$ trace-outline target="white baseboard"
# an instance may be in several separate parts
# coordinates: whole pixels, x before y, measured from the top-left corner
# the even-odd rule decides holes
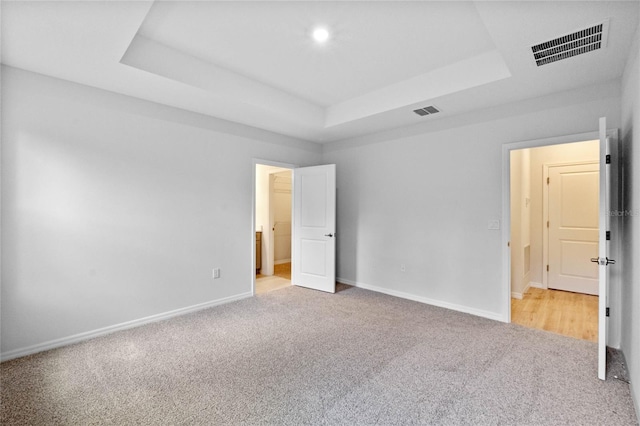
[[[511,292],[511,297],[517,299],[521,300],[524,298],[524,294],[527,293],[527,292],[532,285],[531,284],[533,283],[529,282],[525,287],[522,292]]]
[[[102,328],[69,336],[26,347],[0,353],[0,362],[21,357],[56,348],[73,344],[101,336],[151,323],[194,312],[215,306],[247,298],[252,296],[251,292],[225,298],[215,300],[170,311]]]
[[[499,314],[492,312],[477,309],[465,306],[442,301],[436,300],[399,291],[376,286],[337,277],[336,281],[340,283],[349,285],[393,296],[418,302],[434,306],[440,307],[489,319],[502,322],[506,322],[506,318]]]
[[[290,259],[285,259],[274,261],[274,265],[287,263],[291,263],[291,259],[289,258]]]
[[[530,287],[535,288],[546,289],[546,287],[541,283],[531,281],[529,284]]]

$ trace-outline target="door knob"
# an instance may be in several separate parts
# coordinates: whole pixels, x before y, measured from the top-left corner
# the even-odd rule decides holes
[[[597,264],[604,265],[614,264],[617,262],[616,261],[607,257],[603,258],[605,259],[595,258],[591,258],[590,261],[594,263],[599,263]]]
[[[323,234],[328,237],[333,237],[333,234],[331,233],[327,234]]]

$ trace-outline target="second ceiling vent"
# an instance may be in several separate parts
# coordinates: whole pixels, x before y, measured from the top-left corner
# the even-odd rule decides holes
[[[540,66],[572,57],[606,47],[609,22],[608,19],[601,23],[536,45],[531,47],[537,66]]]
[[[434,106],[428,106],[418,109],[414,110],[414,113],[419,114],[417,115],[424,116],[434,114],[439,112],[441,111]]]

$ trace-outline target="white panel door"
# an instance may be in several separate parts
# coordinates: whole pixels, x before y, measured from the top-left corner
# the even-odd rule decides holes
[[[323,291],[335,293],[335,255],[336,191],[336,165],[324,165],[315,167],[296,168],[293,172],[293,239],[292,284]]]
[[[600,187],[599,208],[599,244],[598,257],[591,260],[598,263],[599,289],[599,311],[598,334],[598,378],[604,381],[606,377],[606,357],[607,323],[608,290],[609,270],[608,265],[614,264],[615,260],[610,259],[610,243],[606,236],[610,229],[610,218],[612,189],[612,175],[618,171],[614,168],[618,158],[611,162],[609,140],[606,133],[606,117],[602,117],[599,122],[600,150],[600,158],[601,170],[599,182]]]
[[[574,292],[598,295],[598,266],[590,262],[591,258],[598,256],[599,227],[599,163],[592,163],[549,167],[549,205],[549,263],[548,288]]]

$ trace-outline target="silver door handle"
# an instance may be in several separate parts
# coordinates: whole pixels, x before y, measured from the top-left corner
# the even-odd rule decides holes
[[[607,257],[603,259],[597,258],[591,258],[590,260],[591,262],[600,264],[605,266],[610,264],[614,264],[617,262],[616,261]]]
[[[323,234],[328,237],[333,237],[333,234],[331,233],[327,234]]]

